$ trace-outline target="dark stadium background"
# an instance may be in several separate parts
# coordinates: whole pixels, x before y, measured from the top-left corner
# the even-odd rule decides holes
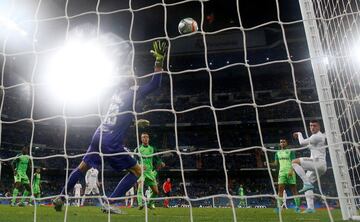
[[[137,105],[136,111],[141,112],[156,109],[171,109],[171,80],[173,87],[173,105],[177,121],[177,144],[175,139],[174,116],[173,112],[155,111],[137,117],[148,119],[151,123],[150,129],[151,143],[161,151],[173,151],[161,156],[167,166],[159,172],[160,184],[168,177],[173,178],[174,190],[173,195],[184,195],[179,156],[176,152],[176,143],[182,153],[181,157],[188,195],[193,198],[226,193],[225,175],[223,165],[224,159],[228,177],[228,187],[231,194],[235,194],[240,184],[244,184],[246,195],[273,194],[269,172],[264,166],[265,157],[261,145],[275,151],[280,136],[287,137],[292,147],[299,146],[291,137],[292,132],[305,131],[299,107],[300,103],[306,121],[316,118],[321,120],[320,111],[302,23],[296,21],[301,19],[299,6],[289,1],[279,1],[281,26],[278,21],[276,1],[251,0],[239,1],[243,29],[239,29],[239,20],[234,0],[203,2],[204,13],[203,30],[210,33],[206,34],[206,53],[202,33],[172,39],[178,36],[177,25],[182,18],[193,17],[201,26],[201,14],[202,6],[198,1],[166,7],[166,30],[171,44],[169,69],[171,76],[165,74],[161,89]],[[102,12],[120,11],[107,14],[85,13],[95,11],[97,1],[70,0],[67,10],[68,16],[83,14],[67,20],[63,18],[43,21],[38,23],[36,50],[41,51],[38,55],[37,69],[33,70],[36,56],[32,53],[7,56],[1,81],[5,87],[29,82],[41,83],[42,62],[48,55],[46,50],[60,45],[64,41],[68,22],[69,29],[85,23],[96,25],[100,18],[100,32],[112,32],[126,40],[134,41],[135,56],[134,65],[135,75],[142,76],[152,72],[154,61],[149,52],[153,38],[165,37],[164,24],[165,9],[162,5],[141,9],[163,1],[132,1],[130,12],[128,1],[101,0],[98,10]],[[2,90],[2,121],[18,121],[14,123],[1,125],[1,139],[0,158],[10,158],[19,153],[21,145],[30,143],[33,127],[29,119],[33,111],[34,131],[32,155],[38,157],[64,154],[64,144],[68,155],[83,154],[90,142],[92,134],[100,121],[98,117],[72,118],[90,114],[97,114],[96,102],[81,110],[69,106],[63,111],[62,104],[55,105],[43,92],[43,85],[34,85],[34,91],[27,85]],[[65,181],[66,160],[62,156],[35,160],[34,165],[47,169],[42,172],[43,196],[58,195]],[[65,1],[44,1],[37,19],[64,15]],[[0,193],[4,195],[12,189],[12,173],[7,160],[3,165]],[[124,173],[114,173],[105,165],[104,182],[106,192],[110,192]],[[334,195],[335,190],[330,169],[321,181],[325,194]],[[32,42],[20,47],[15,42],[9,41],[5,52],[11,54],[32,49]],[[137,145],[135,127],[129,130],[126,146],[133,150]],[[257,198],[249,201],[249,205],[273,206],[274,200],[270,198]],[[69,158],[69,169],[76,167],[82,157]],[[217,138],[214,114],[217,119],[220,143]],[[101,95],[103,110],[106,105],[106,95]],[[285,33],[289,56],[286,51],[282,27]],[[36,28],[34,24],[27,31],[32,34]],[[229,203],[225,200],[217,200],[219,204],[225,205]],[[273,160],[273,152],[268,152],[269,158]],[[4,64],[4,57],[0,57],[0,65]],[[271,172],[276,182],[276,171]],[[196,151],[204,151],[212,149],[208,152],[190,153]],[[67,124],[65,145],[65,119]],[[296,154],[310,155],[302,151]],[[179,200],[174,200],[173,204],[180,204]],[[170,4],[179,1],[164,1]],[[201,204],[210,204],[209,199]],[[243,43],[245,34],[246,49]],[[227,27],[227,31],[218,31]],[[217,109],[213,112],[211,105]],[[191,111],[195,107],[203,107]],[[130,30],[133,21],[131,36]]]

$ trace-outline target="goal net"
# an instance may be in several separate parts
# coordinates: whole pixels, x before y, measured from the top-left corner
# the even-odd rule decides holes
[[[165,200],[169,200],[170,211],[159,210],[155,213],[145,207],[143,215],[129,208],[128,216],[138,221],[162,221],[162,215],[166,218],[176,218],[182,221],[256,221],[266,217],[274,221],[295,221],[300,215],[274,214],[269,208],[279,208],[278,171],[267,166],[274,161],[280,138],[286,138],[297,157],[310,156],[309,150],[292,138],[292,132],[302,132],[306,138],[309,134],[309,120],[319,119],[327,137],[328,169],[324,175],[318,175],[314,191],[316,214],[305,215],[306,219],[333,220],[356,218],[359,202],[360,183],[359,124],[359,66],[360,62],[359,3],[355,0],[298,0],[300,2],[251,0],[246,1],[230,0],[224,2],[205,0],[114,1],[110,0],[45,0],[15,0],[0,2],[0,63],[1,67],[0,176],[0,204],[11,204],[14,181],[11,162],[17,159],[23,145],[30,145],[31,170],[29,180],[33,182],[36,169],[41,168],[42,197],[31,196],[24,202],[35,203],[29,216],[36,221],[45,220],[51,207],[44,208],[40,205],[52,205],[51,200],[58,197],[70,174],[80,163],[97,127],[104,122],[110,101],[115,90],[146,84],[154,75],[154,59],[150,53],[153,40],[165,40],[169,45],[160,89],[133,105],[128,112],[115,113],[116,118],[131,114],[134,120],[145,119],[150,121],[150,126],[144,129],[132,124],[123,144],[132,151],[141,145],[141,133],[145,131],[150,134],[150,144],[158,148],[156,155],[165,163],[165,168],[159,169],[157,178],[160,195],[154,199],[156,208],[161,208]],[[106,164],[106,158],[99,148],[103,162],[99,168],[100,195],[86,197],[85,205],[96,205],[98,196],[108,203],[109,196],[126,172],[115,172]],[[66,205],[63,212],[56,215],[64,221],[89,220],[86,210],[76,209],[77,197],[72,193],[66,193]],[[177,30],[179,21],[189,16],[198,22],[199,31],[181,36]],[[173,187],[169,197],[163,196],[162,185],[167,178],[171,179]],[[294,208],[294,195],[286,188],[288,194],[285,202],[289,208]],[[125,197],[117,197],[115,202],[117,207],[125,208]],[[139,199],[147,205],[146,185]],[[302,208],[307,208],[305,195],[300,195]],[[116,220],[111,214],[102,214],[109,221]],[[21,190],[15,202],[22,202]],[[130,196],[136,199],[137,186]],[[85,188],[85,181],[81,178],[80,183]],[[222,208],[211,212],[208,208]],[[303,182],[298,178],[298,189]]]

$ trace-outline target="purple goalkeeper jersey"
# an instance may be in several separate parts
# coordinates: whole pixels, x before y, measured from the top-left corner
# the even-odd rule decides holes
[[[149,82],[144,85],[140,86],[136,89],[133,87],[125,91],[116,91],[112,98],[109,108],[104,121],[96,130],[92,138],[92,140],[86,154],[83,159],[86,164],[92,167],[98,167],[101,163],[101,157],[97,154],[89,154],[89,152],[101,152],[105,154],[120,153],[127,152],[124,148],[124,137],[133,120],[133,113],[132,115],[134,100],[134,95],[136,90],[136,98],[135,102],[145,97],[160,86],[162,74],[155,74],[150,82]],[[120,169],[120,168],[125,169],[129,168],[135,165],[136,161],[128,155],[121,155],[106,157],[105,158],[109,160],[113,168]],[[101,143],[99,142],[101,137]]]

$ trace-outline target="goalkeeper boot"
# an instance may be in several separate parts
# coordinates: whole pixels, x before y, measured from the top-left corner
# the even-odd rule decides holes
[[[316,212],[315,211],[314,209],[307,208],[306,210],[301,213],[311,214]]]
[[[120,210],[120,209],[115,208],[108,205],[103,205],[101,209],[102,212],[105,213],[109,213],[110,211],[110,214],[126,214],[125,212]]]
[[[313,190],[314,188],[314,186],[310,183],[304,183],[303,188],[297,192],[302,193],[303,193],[309,190]]]
[[[301,213],[301,211],[299,207],[295,207],[294,210],[295,213]]]
[[[141,205],[138,207],[138,210],[142,210],[144,207],[145,206]]]
[[[61,197],[57,197],[59,198],[56,198],[52,201],[54,206],[54,209],[57,211],[61,211],[62,209],[63,204],[64,206],[64,202]]]

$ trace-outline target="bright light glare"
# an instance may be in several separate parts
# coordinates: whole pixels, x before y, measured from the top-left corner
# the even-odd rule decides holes
[[[47,75],[47,82],[51,88],[51,90],[55,92],[56,97],[69,102],[87,102],[90,100],[96,100],[96,96],[104,90],[110,83],[114,70],[114,64],[110,57],[108,58],[106,51],[100,44],[95,41],[82,41],[70,41],[52,58]]]
[[[3,27],[1,28],[6,29],[10,31],[13,31],[17,32],[23,36],[26,36],[27,34],[23,29],[18,26],[15,22],[8,18],[5,17],[1,17],[0,15],[0,27]]]

